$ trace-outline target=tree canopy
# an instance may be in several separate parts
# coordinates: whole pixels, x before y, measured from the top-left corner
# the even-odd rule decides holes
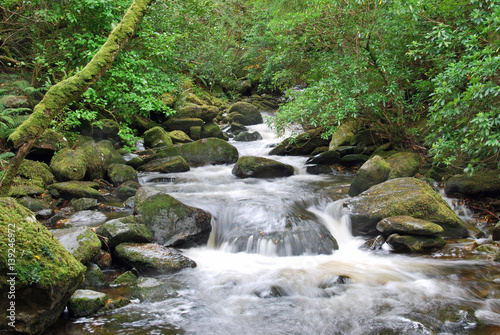
[[[499,168],[500,156],[499,68],[500,64],[500,0],[387,0],[365,1],[309,0],[284,1],[256,0],[195,0],[175,1],[157,0],[135,35],[99,82],[71,105],[53,126],[69,130],[85,120],[94,122],[101,114],[112,113],[121,121],[123,138],[133,139],[133,132],[129,127],[132,115],[170,115],[175,111],[160,98],[166,93],[178,98],[187,90],[200,88],[229,99],[237,98],[239,81],[250,81],[255,92],[285,94],[286,100],[270,123],[280,131],[296,123],[311,127],[324,127],[324,137],[334,132],[338,124],[354,119],[398,147],[425,145],[436,161],[472,172],[484,166]],[[7,0],[0,6],[1,20],[0,61],[3,68],[16,67],[31,74],[32,86],[43,89],[78,72],[95,54],[130,4],[131,0],[37,0],[31,1]]]

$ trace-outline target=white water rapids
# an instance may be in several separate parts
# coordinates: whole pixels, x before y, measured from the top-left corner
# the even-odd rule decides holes
[[[143,175],[141,182],[158,188],[187,204],[204,209],[213,215],[213,232],[208,246],[183,250],[184,254],[196,261],[197,267],[171,275],[158,276],[168,290],[152,299],[135,303],[102,316],[79,319],[66,327],[66,334],[234,334],[238,335],[303,334],[499,334],[500,310],[498,268],[485,261],[457,260],[437,254],[428,257],[397,255],[387,249],[376,252],[365,251],[359,248],[366,241],[351,236],[348,215],[341,205],[352,176],[310,175],[305,172],[305,157],[270,157],[295,166],[295,176],[270,180],[239,179],[231,174],[232,166],[210,166],[195,168],[186,173]],[[260,232],[264,235],[283,228],[287,213],[304,213],[327,228],[338,241],[339,249],[330,255],[305,254],[297,256],[277,257],[274,241],[262,239],[253,250],[238,250],[233,243],[239,233],[248,239],[247,231]],[[273,132],[264,125],[251,126],[251,131],[259,131],[265,139],[255,142],[231,142],[238,148],[240,155],[266,156],[270,145],[278,142]],[[155,183],[150,181],[159,178],[170,178],[171,182]],[[443,255],[452,253],[449,248]]]

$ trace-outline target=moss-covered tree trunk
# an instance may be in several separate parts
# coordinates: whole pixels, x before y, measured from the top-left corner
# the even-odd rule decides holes
[[[100,78],[110,67],[122,47],[129,41],[153,0],[134,0],[128,9],[119,25],[112,31],[107,40],[87,65],[81,71],[51,87],[40,102],[35,107],[32,115],[11,134],[9,140],[17,150],[16,156],[12,158],[0,182],[0,196],[7,196],[14,177],[19,167],[33,145],[48,127],[53,119],[62,112],[64,107],[75,100]]]

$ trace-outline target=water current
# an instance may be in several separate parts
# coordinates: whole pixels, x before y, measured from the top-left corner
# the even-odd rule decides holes
[[[463,244],[471,244],[472,240],[450,241],[447,247],[435,253],[419,256],[395,254],[386,248],[376,252],[359,249],[365,240],[350,235],[349,216],[342,204],[353,175],[311,175],[306,172],[305,157],[276,157],[272,158],[295,166],[295,175],[287,178],[269,179],[239,179],[231,174],[232,166],[209,166],[194,168],[186,173],[141,175],[141,184],[156,187],[189,205],[201,208],[213,214],[213,229],[208,246],[183,250],[184,254],[196,261],[197,267],[174,274],[154,277],[162,283],[162,289],[148,298],[100,316],[61,321],[57,330],[49,330],[47,334],[234,334],[238,335],[303,334],[500,334],[500,270],[495,263],[464,253]],[[338,241],[339,249],[331,254],[312,254],[299,231],[284,234],[290,218],[298,215],[305,221],[325,226]],[[263,136],[262,140],[254,142],[230,142],[238,148],[240,155],[267,156],[271,146],[279,141],[271,130],[263,124],[249,127]],[[298,243],[302,250],[300,256],[293,253]],[[276,235],[284,246],[279,250]]]

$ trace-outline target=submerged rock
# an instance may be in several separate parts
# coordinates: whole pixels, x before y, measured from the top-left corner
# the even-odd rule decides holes
[[[163,282],[156,278],[146,277],[141,277],[136,283],[132,290],[131,295],[135,298],[139,299],[142,301],[147,301],[151,302],[158,301],[162,301],[172,297],[176,296],[176,293],[172,286],[167,283]]]
[[[196,263],[183,255],[175,249],[166,247],[151,243],[144,244],[122,243],[115,248],[115,254],[118,259],[129,266],[135,268],[141,272],[168,273],[172,273],[183,269],[196,267]]]
[[[274,160],[268,158],[253,156],[241,156],[238,160],[233,169],[232,174],[240,178],[267,178],[286,177],[294,174],[294,170],[293,166]]]
[[[3,315],[0,319],[0,328],[14,330],[21,333],[40,334],[51,325],[56,322],[74,291],[80,286],[84,279],[85,267],[64,248],[42,224],[38,223],[31,212],[10,198],[0,198],[0,231],[1,238],[0,243],[0,305]],[[15,285],[15,313],[9,313],[10,301],[6,295],[11,289],[11,285]],[[15,248],[16,260],[15,264],[9,264],[8,252],[10,248]],[[7,274],[12,272],[17,273],[14,283]],[[15,320],[15,330],[7,324]],[[11,240],[13,235],[16,240]]]
[[[211,231],[211,215],[201,209],[186,205],[169,195],[161,192],[154,188],[150,187],[142,187],[137,193],[135,197],[135,213],[140,215],[138,221],[143,223],[149,228],[153,235],[153,241],[163,245],[183,248],[206,244]]]
[[[369,160],[362,165],[359,170],[356,174],[352,182],[348,193],[351,197],[359,194],[373,186],[386,181],[388,177],[391,170],[390,166],[384,159],[379,156],[374,156]]]
[[[73,228],[53,230],[54,237],[78,260],[84,264],[89,262],[99,251],[101,247],[101,243],[98,236],[93,231],[87,227],[77,227]]]
[[[393,216],[409,216],[429,221],[438,224],[444,229],[443,236],[447,238],[457,238],[469,236],[467,230],[458,216],[441,197],[428,185],[424,182],[414,178],[398,178],[389,180],[383,183],[373,186],[369,189],[356,197],[347,200],[345,204],[351,211],[351,222],[354,235],[362,235],[375,236],[379,234],[376,228],[377,223],[382,219]]]
[[[108,299],[107,295],[104,293],[84,289],[80,289],[75,291],[70,300],[68,304],[68,309],[71,314],[75,317],[84,317],[93,315],[105,306]]]

